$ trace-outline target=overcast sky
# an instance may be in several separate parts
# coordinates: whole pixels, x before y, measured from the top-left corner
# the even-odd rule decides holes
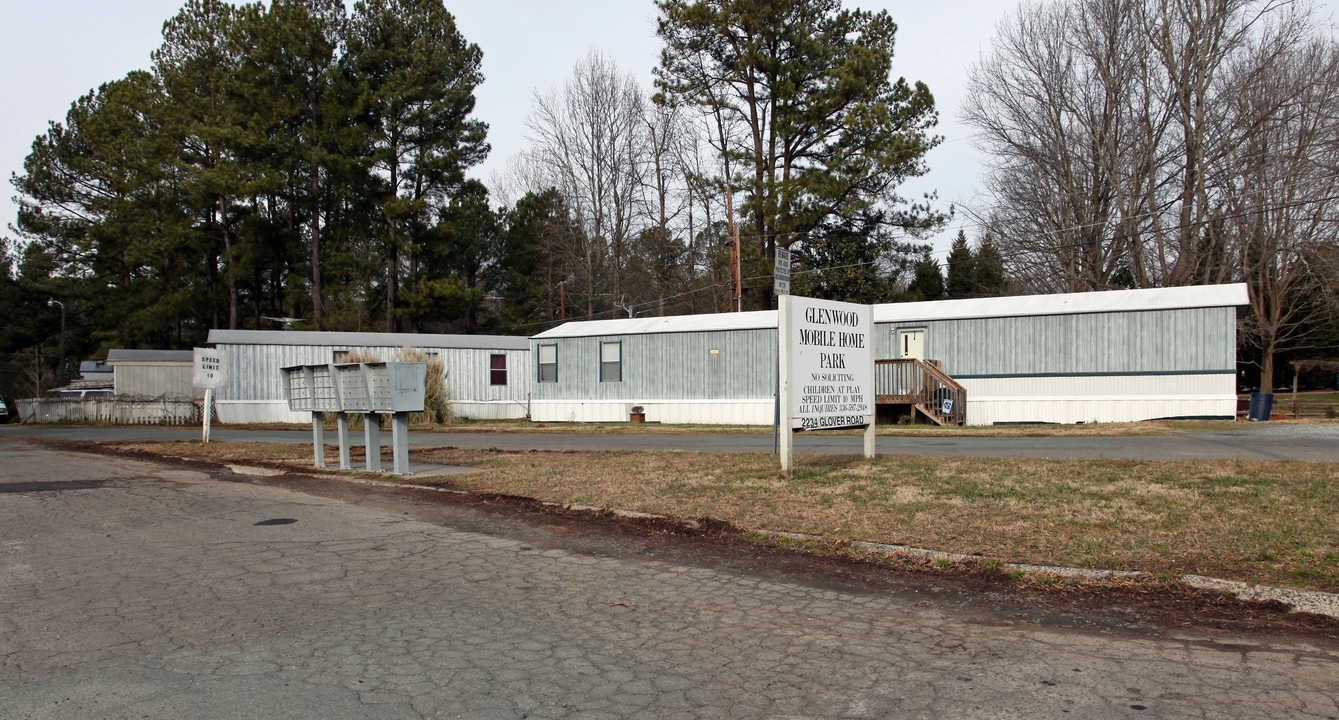
[[[0,167],[6,181],[0,204],[0,226],[7,228],[16,218],[9,176],[20,170],[33,140],[53,120],[62,120],[72,101],[99,84],[150,66],[150,53],[160,44],[162,23],[179,10],[183,0],[135,0],[126,3],[103,0],[0,0],[0,108]],[[445,0],[463,35],[482,48],[484,82],[478,91],[477,117],[488,123],[492,155],[473,175],[486,180],[526,144],[524,122],[534,95],[561,85],[570,75],[574,64],[594,48],[613,58],[622,70],[634,73],[648,85],[660,45],[654,35],[655,5],[650,0]],[[893,72],[912,81],[925,81],[937,99],[943,144],[927,156],[931,173],[902,189],[905,196],[937,191],[939,208],[971,203],[979,188],[981,168],[967,131],[957,120],[967,70],[988,43],[997,21],[1018,4],[1013,0],[970,0],[849,2],[845,5],[888,10],[899,26]],[[940,251],[965,220],[961,214],[935,241]],[[1320,3],[1327,17],[1335,0]]]

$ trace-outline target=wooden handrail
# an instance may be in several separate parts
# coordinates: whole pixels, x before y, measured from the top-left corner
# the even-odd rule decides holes
[[[903,404],[909,404],[936,423],[960,425],[965,424],[966,390],[933,362],[910,358],[876,360],[876,402]],[[878,372],[877,365],[894,365],[892,377]],[[943,412],[946,404],[949,412]]]

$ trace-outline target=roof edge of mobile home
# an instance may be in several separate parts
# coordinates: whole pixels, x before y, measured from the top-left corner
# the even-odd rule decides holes
[[[517,336],[358,332],[258,330],[240,330],[212,329],[208,336],[208,342],[215,345],[224,344],[359,347],[385,347],[409,345],[420,348],[529,350],[529,338]]]
[[[940,320],[1143,311],[1196,308],[1242,306],[1250,302],[1246,283],[1234,284],[1102,291],[1093,292],[964,299],[874,305],[873,322],[880,323],[926,320]]]
[[[1249,300],[1246,283],[1220,285],[1142,289],[1042,295],[1016,296],[879,304],[873,306],[873,321],[877,323],[1025,316],[1144,311],[1206,307],[1227,307],[1245,305]],[[777,324],[776,310],[747,312],[584,321],[573,321],[534,336],[538,340],[598,336],[740,330],[776,328]]]

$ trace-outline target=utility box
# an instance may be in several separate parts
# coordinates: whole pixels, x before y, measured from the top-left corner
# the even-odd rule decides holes
[[[335,384],[343,411],[347,412],[370,413],[374,411],[364,366],[360,363],[343,363],[332,365],[333,369]]]
[[[421,362],[395,363],[365,363],[368,389],[373,411],[381,413],[399,413],[420,412],[424,411],[427,364]]]

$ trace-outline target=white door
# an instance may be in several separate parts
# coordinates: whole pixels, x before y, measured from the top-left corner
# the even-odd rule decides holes
[[[900,357],[904,359],[912,359],[925,360],[924,348],[925,334],[924,329],[898,330],[898,343],[900,351]]]

